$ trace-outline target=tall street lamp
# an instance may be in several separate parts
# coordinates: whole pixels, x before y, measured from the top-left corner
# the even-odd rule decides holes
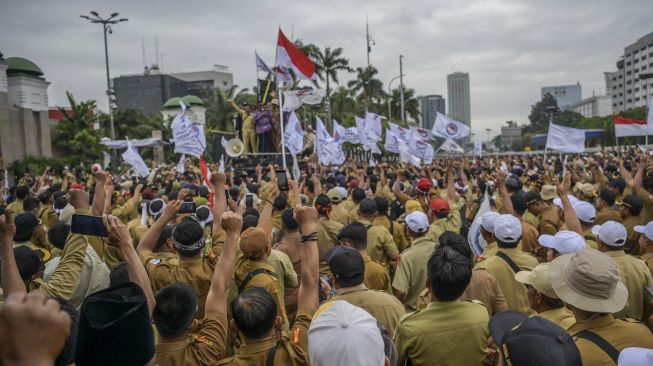
[[[114,12],[107,18],[103,18],[95,11],[90,11],[91,16],[84,15],[80,15],[80,17],[89,21],[95,24],[101,24],[103,27],[104,40],[106,69],[107,87],[106,93],[108,98],[109,106],[110,131],[112,140],[115,140],[115,133],[113,116],[112,97],[113,92],[111,88],[110,82],[109,61],[108,56],[107,33],[112,34],[112,26],[119,23],[128,21],[128,18],[123,18],[115,19],[120,13]]]
[[[388,84],[388,94],[389,98],[388,99],[388,121],[390,121],[391,117],[391,103],[392,99],[391,86],[394,81],[403,76],[401,75],[399,75],[390,80],[390,81]]]

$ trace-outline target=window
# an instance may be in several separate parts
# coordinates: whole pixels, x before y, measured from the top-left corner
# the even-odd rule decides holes
[[[627,75],[631,75],[632,73],[632,71],[628,71],[627,74]]]
[[[640,97],[636,97],[635,100],[636,102],[640,100]]]

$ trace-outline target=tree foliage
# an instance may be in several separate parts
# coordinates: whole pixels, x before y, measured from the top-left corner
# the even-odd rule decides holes
[[[66,92],[70,107],[69,111],[62,108],[59,108],[64,117],[57,125],[56,130],[56,137],[54,141],[55,146],[60,147],[68,151],[75,164],[80,163],[87,163],[97,161],[103,157],[103,153],[108,150],[101,142],[102,135],[100,130],[94,129],[94,124],[98,122],[98,116],[95,112],[96,106],[96,102],[92,100],[77,102],[71,92]]]

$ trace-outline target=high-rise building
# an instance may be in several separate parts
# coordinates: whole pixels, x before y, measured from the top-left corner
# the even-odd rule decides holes
[[[444,114],[446,114],[445,103],[445,99],[440,95],[427,95],[425,96],[421,96],[417,98],[419,102],[420,111],[421,127],[427,129],[431,129],[437,116],[437,112]]]
[[[470,85],[469,73],[455,72],[454,73],[447,75],[447,80],[448,116],[471,127]]]
[[[550,94],[556,99],[558,106],[559,110],[567,110],[572,105],[581,101],[582,95],[581,84],[577,82],[577,84],[571,85],[551,86],[541,87],[541,96],[543,99],[546,94]]]
[[[624,53],[616,63],[617,71],[606,73],[606,82],[607,94],[612,96],[612,108],[613,112],[620,112],[638,107],[646,106],[648,102],[653,96],[653,32],[639,38],[636,42],[625,47]]]

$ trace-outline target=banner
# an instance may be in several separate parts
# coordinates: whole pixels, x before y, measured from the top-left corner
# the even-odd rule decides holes
[[[483,200],[469,229],[468,234],[468,242],[471,249],[475,256],[481,256],[487,244],[483,238],[480,232],[481,223],[481,219],[484,214],[491,211],[489,196],[486,190]]]
[[[294,111],[303,105],[317,105],[321,104],[326,94],[325,90],[317,89],[308,88],[304,89],[285,91],[283,93],[284,97],[283,104],[283,111],[288,112]]]
[[[428,165],[432,164],[435,153],[433,146],[429,144],[422,159],[423,163]]]
[[[476,142],[475,140],[473,154],[476,156],[480,157],[482,156],[483,146],[482,142],[477,140]]]
[[[555,151],[566,153],[580,153],[584,151],[585,137],[585,131],[586,130],[560,126],[552,123],[550,123],[546,142],[546,149],[557,150]]]
[[[198,158],[202,155],[206,148],[206,140],[203,127],[202,125],[191,123],[184,111],[176,116],[171,125],[173,135],[173,139],[175,147],[174,153],[193,155]]]
[[[445,151],[450,153],[455,152],[464,153],[464,149],[454,141],[451,139],[446,139],[438,149],[439,150]]]
[[[129,142],[127,149],[122,155],[123,160],[128,164],[132,166],[134,170],[139,176],[143,177],[147,177],[151,174],[149,169],[136,149]]]
[[[410,139],[411,140],[407,141],[407,146],[412,155],[416,156],[420,159],[423,159],[426,153],[428,146],[431,146],[427,142],[423,140],[416,135],[412,134]]]
[[[434,125],[432,129],[432,134],[438,137],[446,139],[460,139],[465,137],[470,134],[470,128],[466,125],[460,122],[447,117],[441,113],[437,112],[437,116]]]
[[[334,164],[339,165],[343,164],[346,159],[341,144],[335,141],[329,134],[321,119],[316,116],[316,149],[318,156],[319,162],[324,165]]]
[[[286,148],[294,155],[300,154],[304,150],[303,142],[303,138],[304,140],[301,124],[296,115],[295,112],[291,112],[287,123],[284,130],[284,139]]]
[[[375,143],[379,140],[382,133],[382,128],[381,121],[386,118],[373,113],[366,113],[364,126],[363,133],[361,137],[361,140],[365,151],[369,151]]]
[[[433,141],[433,135],[431,131],[427,129],[415,127],[413,126],[409,126],[409,131],[412,133],[417,135],[422,139],[426,141]]]
[[[345,142],[344,140],[346,133],[347,133],[345,128],[340,125],[335,119],[332,120],[333,126],[333,136],[332,136],[335,142],[341,143],[341,144]]]
[[[398,136],[393,133],[390,129],[387,129],[386,132],[385,138],[384,149],[389,152],[396,153],[398,154],[400,151],[400,140]]]
[[[388,122],[388,130],[386,130],[386,134],[389,129],[397,138],[398,138],[404,141],[408,141],[412,132],[412,127],[411,129],[407,129],[400,126],[394,123],[390,122]],[[430,131],[429,134],[430,136]]]

